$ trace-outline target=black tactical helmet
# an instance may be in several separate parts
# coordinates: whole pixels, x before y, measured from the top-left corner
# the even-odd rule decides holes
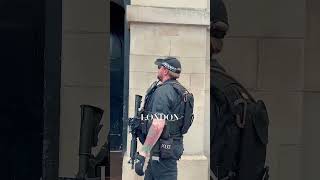
[[[223,0],[211,0],[210,3],[210,35],[216,38],[220,39],[224,38],[225,35],[229,27],[228,21],[228,17],[226,8],[224,3]]]

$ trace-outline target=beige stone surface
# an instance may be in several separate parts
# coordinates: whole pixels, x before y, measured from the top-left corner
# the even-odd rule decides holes
[[[276,127],[269,127],[269,136],[270,142],[273,141],[271,142],[278,145],[289,144],[296,145],[300,145],[302,142],[302,131],[301,127],[296,128],[290,127],[287,128],[283,127],[280,128]]]
[[[176,56],[181,58],[185,57],[198,58],[206,58],[206,28],[204,27],[178,25],[150,24],[131,24],[130,27],[131,36],[130,49],[130,55],[137,55],[162,56]]]
[[[89,1],[91,0],[64,0],[63,3],[63,30],[67,32],[109,32],[110,17],[108,15],[109,5],[109,1],[101,0]]]
[[[208,163],[208,159],[205,158],[207,157],[201,156],[189,156],[187,160],[187,157],[186,160],[182,159],[179,163],[178,165],[178,169],[180,169],[180,171],[178,175],[178,179],[181,180],[193,180],[195,179],[208,180],[208,167],[209,169]]]
[[[208,158],[210,158],[210,141],[211,143],[210,136],[210,131],[211,133],[210,124],[210,105],[210,90],[206,90],[205,93],[205,97],[209,97],[205,99],[204,112],[204,155]]]
[[[129,102],[129,107],[128,111],[129,109],[128,115],[129,113],[129,117],[133,117],[134,113],[134,107],[135,99],[135,95],[139,95],[143,96],[142,102],[141,105],[142,107],[144,103],[144,100],[146,92],[147,89],[136,89],[130,88],[129,91],[129,99],[128,104]]]
[[[206,26],[194,26],[179,24],[170,24],[156,23],[152,24],[146,23],[133,23],[131,24],[130,25],[130,31],[134,36],[147,37],[154,37],[152,38],[159,37],[181,37],[189,38],[202,39],[206,38]],[[203,49],[204,52],[207,49]]]
[[[275,90],[275,89],[282,90],[302,90],[303,86],[303,75],[304,71],[303,67],[304,49],[304,45],[303,40],[297,39],[266,39],[261,42],[261,58],[259,64],[259,72],[258,77],[259,79],[258,88],[262,89]]]
[[[269,117],[270,121],[270,128],[290,128],[299,129],[301,128],[302,118],[303,97],[303,93],[301,92],[258,92],[257,91],[256,96],[258,99],[262,99],[265,103],[268,110]]]
[[[129,64],[131,73],[132,72],[148,72],[156,74],[158,70],[157,66],[154,63],[157,58],[162,58],[162,56],[148,55],[137,55],[131,54],[129,58],[130,58]]]
[[[257,81],[258,47],[258,40],[254,39],[244,38],[232,38],[224,40],[224,47],[222,52],[217,58],[218,60],[230,74],[246,87],[249,88],[256,88]]]
[[[224,40],[224,48],[222,52],[218,57],[218,60],[230,74],[246,87],[249,88],[257,88],[257,78],[258,56],[258,40],[254,39],[246,38],[231,38]]]
[[[109,40],[106,35],[96,34],[78,35],[80,34],[69,34],[64,36],[63,45],[62,72],[62,76],[63,84],[76,85],[82,84],[94,86],[106,86],[107,82],[107,74],[108,70],[107,67],[107,63],[108,44],[105,42]],[[82,51],[84,53],[78,53]]]
[[[300,165],[302,156],[300,147],[302,142],[302,135],[303,113],[303,104],[304,100],[302,92],[276,91],[266,91],[264,92],[253,92],[254,96],[258,99],[262,99],[266,104],[270,120],[269,131],[269,142],[267,152],[267,163],[270,167],[270,178],[273,180],[287,179],[291,177],[298,180],[301,173],[301,167]],[[290,169],[295,170],[295,172],[289,173]]]
[[[184,135],[184,150],[185,148],[184,154],[186,154],[190,155],[195,154],[199,155],[204,154],[205,150],[205,140],[204,142],[205,136],[205,129],[209,127],[206,126],[206,122],[204,120],[204,109],[199,107],[194,109],[195,113],[194,121],[187,134]]]
[[[128,6],[127,7],[127,18],[130,23],[158,23],[175,24],[196,25],[200,25],[205,26],[209,25],[210,19],[210,14],[208,10],[202,9],[197,9],[191,8],[187,9],[179,8],[174,8],[154,7],[134,5],[130,5]]]
[[[195,58],[181,57],[177,57],[180,61],[181,62],[182,70],[183,73],[198,74],[204,74],[206,73],[205,69],[207,68],[207,63],[206,58]]]
[[[208,173],[207,171],[209,166],[208,165],[208,160],[205,156],[199,155],[192,155],[190,156],[186,155],[182,157],[180,161],[178,161],[178,180],[193,180],[195,179],[208,180]],[[143,177],[140,177],[135,174],[134,170],[131,170],[131,165],[127,163],[129,161],[129,157],[125,154],[123,161],[123,170],[122,179],[125,180],[143,180]]]
[[[143,89],[147,90],[151,84],[155,81],[157,81],[157,73],[141,72],[129,72],[129,86],[130,88],[139,89]]]
[[[157,67],[154,63],[157,58],[162,58],[166,56],[145,55],[130,55],[130,70],[133,72],[147,72],[154,73],[156,74],[158,70]],[[196,58],[180,57],[176,56],[176,58],[180,61],[182,68],[182,72],[181,79],[185,74],[189,74],[198,73],[196,74],[203,73],[207,73],[203,70],[208,67],[206,66],[207,62],[205,58]]]
[[[279,158],[280,156],[279,163],[279,175],[278,179],[280,180],[284,179],[297,180],[305,179],[301,176],[301,167],[302,169],[301,162],[301,147],[296,145],[281,145],[279,149]]]
[[[209,2],[206,0],[191,1],[179,0],[173,0],[175,1],[169,0],[161,0],[163,1],[155,0],[132,0],[131,3],[133,5],[151,6],[160,7],[180,8],[189,8],[204,9],[209,7]]]
[[[206,82],[205,74],[192,74],[191,79],[191,85],[192,89],[197,90],[204,90],[205,88],[205,80]]]
[[[209,57],[206,61],[206,79],[205,86],[205,90],[210,90],[210,84],[211,86],[210,77],[210,62],[211,64]]]
[[[191,78],[192,74],[189,74],[181,73],[179,79],[177,79],[185,88],[190,89],[191,85]]]
[[[268,145],[267,151],[266,164],[266,165],[270,167],[269,173],[270,179],[271,180],[278,180],[279,172],[280,171],[279,166],[279,158],[280,160],[279,153],[279,144],[275,143],[272,141],[270,141]]]
[[[305,44],[305,77],[304,75],[305,83],[305,90],[307,91],[304,95],[304,115],[303,134],[302,165],[303,169],[302,174],[303,179],[307,179],[314,180],[318,179],[319,175],[319,170],[318,166],[320,161],[319,154],[320,149],[319,140],[320,133],[319,129],[320,125],[319,117],[320,113],[319,108],[320,97],[319,68],[319,54],[320,50],[319,45],[319,35],[320,23],[319,25],[320,13],[318,9],[320,1],[314,0],[306,0],[307,8],[307,19],[306,24],[307,28]]]
[[[131,55],[146,55],[163,56],[167,56],[171,55],[170,53],[171,43],[171,39],[168,37],[160,37],[148,36],[150,37],[144,36],[146,37],[137,36],[133,33],[131,33],[131,37],[130,50]]]
[[[305,0],[284,0],[280,1],[274,0],[261,0],[257,1],[247,0],[239,1],[229,0],[225,0],[227,7],[229,15],[230,32],[229,36],[246,37],[254,37],[258,36],[271,37],[304,37],[305,27]]]
[[[308,4],[307,11],[308,9],[307,15],[307,19],[306,24],[307,28],[305,44],[306,44],[305,49],[305,65],[304,63],[305,69],[305,89],[313,91],[315,90],[319,91],[320,89],[320,83],[319,79],[320,75],[319,66],[320,68],[319,59],[319,53],[320,49],[319,47],[320,29],[320,25],[319,21],[320,17],[320,13],[317,7],[319,7],[319,1],[313,0],[306,0]]]
[[[204,58],[206,57],[206,53],[205,49],[207,48],[206,43],[206,39],[204,35],[203,38],[200,38],[192,36],[188,38],[184,37],[182,37],[172,38],[171,43],[171,48],[170,55],[176,56],[189,57],[197,57]],[[202,29],[205,30],[205,28]]]
[[[302,133],[300,127],[299,129],[295,128],[283,128],[269,127],[269,142],[267,146],[267,158],[266,163],[270,168],[270,178],[273,180],[279,180],[283,179],[282,177],[286,177],[290,176],[291,177],[288,173],[288,169],[293,168],[297,168],[298,164],[296,163],[300,163],[301,154],[299,150],[297,153],[297,148],[281,148],[286,146],[299,147],[301,144],[301,137]],[[290,174],[296,175],[302,172],[298,171]],[[291,158],[292,154],[297,155]],[[285,152],[288,156],[284,156]],[[297,169],[300,170],[302,169]]]
[[[304,94],[304,114],[303,119],[304,117],[303,132],[303,145],[302,150],[303,154],[302,159],[303,175],[303,179],[307,179],[314,180],[318,179],[318,175],[319,169],[317,168],[320,161],[319,155],[320,149],[319,140],[320,130],[319,132],[320,123],[319,119],[320,115],[319,107],[320,97],[320,92],[310,92]]]
[[[205,103],[205,99],[208,98],[210,98],[205,96],[206,92],[205,90],[199,90],[195,89],[192,87],[191,86],[190,92],[193,93],[194,97],[194,106],[197,107],[203,107]]]

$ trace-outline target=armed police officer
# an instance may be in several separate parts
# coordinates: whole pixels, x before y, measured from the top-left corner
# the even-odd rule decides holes
[[[146,128],[146,132],[139,136],[140,141],[143,145],[139,152],[137,153],[135,163],[135,172],[141,176],[145,175],[144,180],[177,180],[177,160],[179,160],[183,153],[183,136],[191,125],[191,123],[185,123],[190,115],[185,113],[186,109],[190,113],[185,104],[188,97],[183,93],[188,91],[176,80],[179,78],[181,71],[181,65],[178,59],[172,57],[168,57],[163,59],[158,59],[154,62],[158,67],[158,72],[157,77],[159,81],[155,82],[148,90],[145,99],[142,121],[145,121]],[[146,157],[149,157],[149,160],[145,174],[143,170]],[[193,107],[193,96],[192,99],[192,104]]]

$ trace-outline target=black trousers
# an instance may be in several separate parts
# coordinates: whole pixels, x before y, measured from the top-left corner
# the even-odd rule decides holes
[[[177,180],[177,160],[171,159],[160,159],[159,161],[153,160],[150,159],[148,163],[147,170],[146,168],[144,180]]]

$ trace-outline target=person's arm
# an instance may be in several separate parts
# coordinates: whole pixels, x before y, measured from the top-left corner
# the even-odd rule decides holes
[[[153,103],[152,104],[152,111],[150,111],[154,114],[158,114],[159,116],[156,116],[160,118],[157,118],[153,119],[150,127],[145,141],[143,145],[143,146],[139,152],[142,156],[146,157],[150,156],[150,151],[151,151],[153,147],[159,139],[163,131],[166,121],[165,119],[159,119],[162,117],[162,118],[165,116],[161,116],[159,115],[161,114],[166,115],[170,113],[170,105],[172,102],[174,94],[173,95],[174,91],[171,86],[165,85],[165,87],[159,87],[162,89],[158,89],[154,92],[155,94],[155,98]]]
[[[139,152],[141,156],[148,157],[150,154],[150,152],[153,147],[156,143],[160,137],[164,128],[165,124],[165,120],[163,119],[153,119],[152,125],[151,126],[148,132],[146,139],[140,152]]]

